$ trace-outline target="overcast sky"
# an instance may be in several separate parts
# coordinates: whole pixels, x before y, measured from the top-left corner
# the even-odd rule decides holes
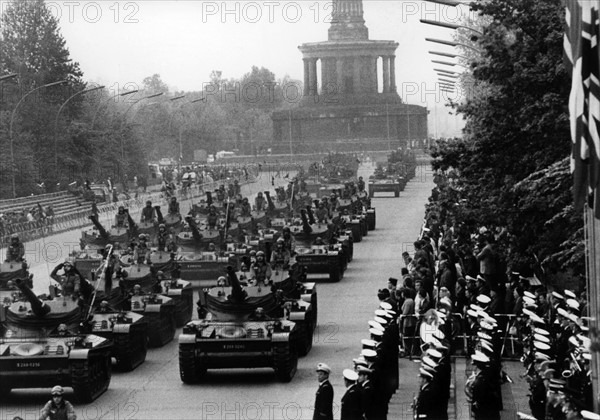
[[[86,81],[101,83],[113,88],[124,86],[128,83],[139,84],[145,77],[158,73],[172,90],[199,91],[208,80],[212,70],[220,70],[226,78],[239,78],[254,65],[269,68],[279,79],[286,75],[299,80],[303,78],[302,56],[297,47],[303,43],[327,40],[332,1],[303,0],[299,1],[158,1],[65,1],[46,1],[60,21],[61,30],[73,59],[80,63]],[[431,120],[430,134],[454,134],[461,125],[444,110],[445,96],[436,87],[436,77],[428,50],[440,50],[452,52],[452,48],[425,42],[424,37],[450,39],[453,31],[419,23],[420,18],[453,22],[469,12],[466,7],[454,8],[421,1],[364,0],[364,17],[372,40],[394,40],[400,44],[396,54],[396,78],[399,92],[405,102],[433,107],[431,116],[438,119],[437,125]]]

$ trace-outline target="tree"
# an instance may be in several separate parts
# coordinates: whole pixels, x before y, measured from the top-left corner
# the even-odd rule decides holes
[[[19,107],[13,133],[13,143],[16,160],[30,158],[34,163],[33,167],[17,173],[19,178],[16,183],[23,186],[21,193],[28,193],[35,181],[58,173],[53,160],[47,158],[54,155],[52,148],[55,138],[53,131],[54,118],[59,106],[73,93],[86,87],[81,80],[82,73],[77,62],[72,61],[64,39],[60,33],[57,21],[43,0],[28,1],[20,0],[9,3],[0,19],[0,71],[18,74],[18,89],[7,91],[4,99],[10,109],[14,109],[19,100],[34,88],[62,80],[68,81],[68,87],[55,87],[43,89],[28,97]],[[73,117],[77,114],[80,102],[74,100],[62,115]],[[1,146],[4,150],[8,150],[7,144],[3,141]],[[51,187],[55,182],[47,182]],[[4,196],[7,191],[1,191]]]
[[[469,77],[477,87],[464,102],[453,106],[466,117],[464,138],[437,143],[432,151],[434,169],[447,172],[444,181],[437,186],[430,208],[447,221],[455,221],[471,228],[483,225],[490,227],[498,226],[507,228],[509,233],[500,245],[507,253],[512,264],[518,265],[531,260],[542,262],[555,269],[583,270],[579,243],[581,220],[570,208],[569,172],[565,158],[569,153],[569,124],[567,107],[570,82],[563,64],[563,42],[564,8],[560,0],[492,0],[470,4],[481,15],[483,34],[477,41],[476,48],[483,51],[478,57],[470,56],[471,71]]]

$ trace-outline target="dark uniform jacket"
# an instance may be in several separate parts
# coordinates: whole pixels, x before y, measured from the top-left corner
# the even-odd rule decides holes
[[[362,397],[361,393],[360,386],[355,384],[349,387],[344,395],[341,400],[341,420],[363,420],[362,400],[361,402]]]
[[[333,396],[334,392],[332,386],[327,379],[320,384],[316,394],[315,403],[315,407],[314,411],[313,420],[333,420]]]
[[[368,381],[363,382],[361,391],[362,407],[365,420],[375,420],[377,412],[377,407],[375,407],[375,390],[371,381],[367,380]]]

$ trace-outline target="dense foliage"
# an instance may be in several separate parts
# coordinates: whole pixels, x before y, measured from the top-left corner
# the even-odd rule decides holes
[[[274,109],[293,105],[284,102],[282,88],[290,79],[277,80],[272,72],[264,68],[254,67],[239,79],[224,79],[219,71],[214,71],[197,92],[171,91],[167,83],[157,74],[150,75],[142,81],[117,88],[113,86],[83,93],[94,86],[83,82],[83,74],[78,65],[71,57],[57,20],[44,0],[14,0],[4,6],[0,22],[0,75],[17,74],[16,78],[0,81],[0,166],[0,198],[40,193],[40,184],[47,192],[66,187],[68,183],[85,180],[101,180],[110,175],[116,182],[130,180],[136,175],[145,175],[148,161],[163,158],[182,159],[182,163],[192,163],[195,150],[203,149],[212,154],[220,150],[238,149],[242,153],[266,152],[271,136],[270,114]],[[139,90],[135,94],[123,96],[118,95],[130,90]],[[45,86],[60,81],[65,81],[61,85]],[[154,98],[146,98],[157,93],[163,94]]]
[[[464,138],[439,141],[432,149],[433,167],[442,173],[428,210],[446,222],[464,226],[471,230],[479,226],[495,227],[503,233],[499,246],[506,251],[510,264],[516,269],[535,266],[550,270],[571,269],[580,274],[584,270],[581,215],[573,212],[571,192],[572,184],[568,161],[570,143],[568,112],[567,108],[570,80],[563,63],[564,6],[560,0],[492,0],[470,4],[482,16],[484,35],[477,40],[475,46],[482,53],[471,63],[470,80],[480,87],[462,103],[453,105],[466,121]]]

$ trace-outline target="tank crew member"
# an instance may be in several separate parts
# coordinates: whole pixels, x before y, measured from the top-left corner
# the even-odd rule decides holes
[[[240,208],[241,214],[241,216],[245,217],[251,215],[251,206],[250,206],[248,198],[243,198]]]
[[[264,197],[263,198],[263,193],[259,191],[256,198],[255,199],[255,207],[257,212],[261,212],[266,210],[266,201]]]
[[[316,219],[318,223],[327,223],[328,217],[328,211],[325,207],[323,202],[321,202],[315,213]]]
[[[140,221],[141,223],[148,222],[155,222],[156,218],[156,211],[154,207],[153,208],[152,203],[149,199],[146,203],[146,206],[142,209]]]
[[[295,240],[291,233],[290,227],[286,226],[285,226],[282,231],[282,237],[284,240],[284,248],[290,252],[290,255],[293,255],[295,251]]]
[[[21,262],[24,260],[24,256],[25,252],[24,245],[20,240],[18,234],[12,234],[10,244],[7,250],[6,258],[5,262]]]
[[[360,385],[357,383],[358,379],[358,373],[350,369],[346,369],[343,371],[344,383],[347,389],[341,400],[341,420],[363,420],[362,398]]]
[[[272,273],[270,265],[265,261],[265,253],[262,251],[258,251],[256,254],[256,262],[252,266],[250,275],[257,283],[262,282],[266,284],[270,281]]]
[[[105,300],[103,300],[100,304],[100,306],[98,310],[98,313],[107,313],[111,312],[111,308],[109,306],[108,302]]]
[[[39,420],[76,420],[77,416],[76,416],[74,408],[71,403],[63,398],[64,391],[61,386],[57,385],[52,388],[51,393],[51,399],[45,405],[41,411]]]
[[[147,240],[148,239],[146,234],[140,234],[138,237],[138,243],[134,246],[133,257],[133,264],[139,264],[143,263],[148,264],[150,261],[150,254],[151,250]]]
[[[317,237],[314,242],[313,245],[314,246],[324,246],[325,244],[322,238],[321,237]]]
[[[114,222],[114,226],[120,228],[128,228],[127,223],[128,219],[127,210],[123,207],[125,206],[119,206],[117,214],[115,215]]]
[[[173,215],[179,215],[180,213],[180,209],[179,204],[176,197],[171,197],[171,200],[168,207],[168,214]]]
[[[318,363],[316,371],[319,384],[315,399],[313,420],[333,420],[333,403],[334,391],[329,379],[331,371],[330,367],[324,363]]]
[[[250,320],[255,321],[267,321],[271,319],[265,312],[263,308],[261,307],[257,307],[254,312],[249,318]]]
[[[365,183],[362,176],[360,176],[357,183],[358,191],[364,191],[365,189]]]
[[[218,220],[218,215],[216,209],[214,205],[210,205],[209,212],[207,216],[207,222],[208,228],[213,231],[216,227]]]
[[[286,269],[289,267],[290,255],[289,251],[285,247],[285,240],[281,237],[277,240],[275,249],[272,253],[271,258],[271,265],[274,270],[277,267],[281,267],[282,269]]]
[[[165,224],[160,224],[158,228],[157,237],[157,245],[158,251],[162,251],[163,252],[165,251],[167,247],[167,243],[169,242],[169,234],[166,228]]]
[[[227,195],[225,189],[224,185],[220,185],[219,189],[216,190],[217,201],[221,202],[225,201]]]
[[[72,296],[77,297],[81,291],[84,280],[82,276],[68,259],[65,262],[60,264],[55,267],[50,276],[61,285],[61,292],[63,296]],[[59,276],[58,271],[62,269],[64,274]]]

